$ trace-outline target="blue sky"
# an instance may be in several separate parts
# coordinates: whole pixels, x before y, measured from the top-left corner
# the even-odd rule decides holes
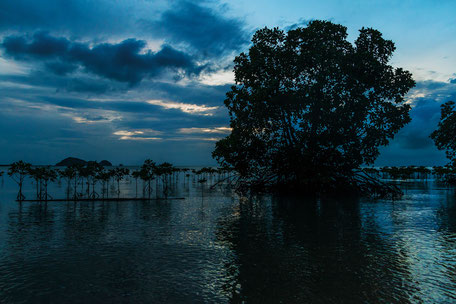
[[[0,1],[0,164],[22,159],[37,164],[54,163],[68,156],[97,160],[108,159],[115,163],[136,164],[149,157],[157,161],[170,161],[179,165],[214,165],[211,154],[216,140],[229,133],[227,113],[223,106],[224,96],[233,82],[232,61],[235,55],[248,48],[251,35],[257,29],[265,26],[286,28],[295,25],[302,25],[313,19],[325,19],[348,26],[350,40],[354,40],[360,27],[374,27],[396,43],[397,49],[392,64],[412,71],[417,85],[406,98],[412,105],[412,122],[399,132],[391,144],[382,150],[377,165],[445,164],[444,153],[436,149],[428,136],[434,130],[439,119],[439,107],[442,102],[456,99],[456,2],[448,0],[434,1],[365,1],[322,0],[318,1],[175,1],[121,0],[117,1],[51,0]]]

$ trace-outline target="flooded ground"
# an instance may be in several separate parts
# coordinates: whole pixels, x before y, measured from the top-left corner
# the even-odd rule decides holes
[[[241,198],[224,187],[208,188],[213,181],[200,185],[194,177],[186,178],[182,175],[170,196],[185,197],[185,200],[21,203],[14,202],[17,186],[5,175],[0,181],[0,303],[225,303],[229,302],[262,303],[451,303],[456,301],[456,196],[454,190],[443,187],[432,181],[408,183],[402,187],[407,194],[399,201],[343,199],[317,202],[294,198],[265,196],[261,197]],[[121,185],[123,197],[135,197],[135,181],[130,179]],[[65,187],[63,183],[50,188],[55,197],[63,197]],[[25,185],[26,196],[33,197],[34,185],[29,182]]]

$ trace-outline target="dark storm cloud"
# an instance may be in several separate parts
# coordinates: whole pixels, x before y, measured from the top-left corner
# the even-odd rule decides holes
[[[381,155],[375,164],[382,165],[444,165],[447,161],[443,152],[437,150],[432,140],[429,136],[435,130],[440,119],[440,107],[442,103],[451,100],[456,100],[456,85],[448,82],[426,81],[418,81],[416,87],[410,92],[410,96],[419,95],[424,97],[414,97],[412,100],[412,108],[410,115],[412,119],[410,123],[400,130],[390,145],[381,149]]]
[[[57,93],[81,93],[85,97],[90,96],[101,95],[108,96],[110,99],[113,94],[120,95],[128,93],[128,98],[141,100],[153,98],[155,99],[170,100],[177,102],[223,107],[223,102],[226,92],[230,90],[230,85],[207,85],[196,82],[198,81],[189,82],[183,85],[173,82],[165,82],[149,79],[144,80],[132,90],[127,90],[131,87],[126,83],[114,83],[106,79],[95,76],[85,75],[68,75],[64,77],[50,73],[44,73],[41,71],[37,70],[25,75],[0,75],[0,82],[4,82],[17,84],[17,86],[3,87],[2,92],[8,91],[11,98],[14,94],[14,97],[19,98],[29,93],[42,94],[42,90],[48,90],[51,97]],[[32,86],[28,90],[22,86]]]
[[[214,143],[204,137],[216,137],[211,134],[191,134],[192,139],[185,139],[190,135],[178,133],[180,128],[211,128],[227,126],[228,118],[223,102],[228,85],[207,85],[200,82],[199,73],[211,73],[227,67],[233,53],[242,50],[248,42],[250,34],[240,18],[227,17],[227,7],[220,6],[217,1],[162,1],[134,0],[122,1],[100,0],[95,1],[77,0],[16,0],[0,2],[0,64],[5,68],[0,75],[0,105],[3,111],[0,115],[0,142],[9,146],[0,152],[0,159],[7,162],[17,157],[33,162],[52,163],[70,155],[70,151],[75,156],[88,159],[107,158],[114,161],[139,163],[146,157],[157,159],[207,165]],[[162,141],[123,141],[114,132],[129,131],[157,130]],[[204,108],[202,113],[191,113],[179,105]],[[159,104],[149,104],[147,100],[159,100]],[[149,51],[146,41],[155,50]]]
[[[64,62],[58,61],[52,61],[54,62],[49,62],[45,63],[45,67],[52,72],[57,75],[64,76],[77,70],[78,66],[78,65],[71,63]]]
[[[239,18],[227,17],[225,13],[229,8],[225,5],[217,5],[217,2],[197,1],[149,1],[137,0],[121,1],[99,0],[95,2],[76,0],[16,0],[12,1],[0,1],[0,30],[28,32],[38,30],[44,30],[87,38],[120,37],[136,37],[155,39],[159,38],[173,44],[185,44],[193,49],[195,55],[220,57],[234,50],[238,51],[249,42],[250,31],[246,30],[245,23]]]
[[[97,81],[86,79],[74,78],[72,79],[68,79],[66,83],[65,90],[69,92],[90,93],[100,94],[105,93],[109,90],[113,90],[113,88],[109,85],[111,84],[100,82],[99,80]]]
[[[188,1],[178,1],[173,7],[163,13],[157,21],[142,20],[142,23],[155,35],[163,38],[170,43],[174,43],[179,44],[183,43],[197,51],[195,55],[205,57],[218,57],[232,52],[241,50],[249,41],[250,34],[246,31],[244,23],[239,19],[229,18],[219,13],[214,9],[200,4]]]
[[[167,82],[145,81],[147,82],[142,83],[140,89],[144,90],[143,94],[147,94],[155,96],[159,98],[181,102],[190,103],[203,104],[211,106],[223,106],[223,101],[226,97],[226,93],[230,90],[231,85],[206,85],[195,82],[189,83],[184,86],[178,84]]]
[[[399,132],[397,138],[403,148],[414,150],[419,149],[425,149],[434,146],[434,142],[429,137],[431,133],[435,130],[440,119],[440,108],[441,104],[449,100],[453,100],[456,96],[456,86],[447,83],[427,81],[428,82],[419,82],[417,86],[418,90],[423,90],[427,92],[426,97],[416,98],[413,103],[413,107],[410,113],[413,120]]]
[[[99,102],[78,98],[53,97],[47,96],[37,97],[34,101],[36,103],[49,104],[57,106],[62,107],[77,109],[96,109],[113,111],[120,112],[135,112],[142,113],[146,112],[149,116],[153,113],[158,111],[160,107],[143,102],[133,101],[118,101],[114,100]]]
[[[117,44],[105,43],[97,44],[92,47],[87,43],[72,42],[65,38],[54,37],[44,32],[34,34],[32,39],[28,39],[22,36],[9,36],[4,39],[1,45],[7,55],[17,60],[25,60],[32,61],[37,60],[44,61],[47,68],[59,74],[63,74],[74,71],[79,65],[89,72],[110,79],[133,84],[139,82],[145,77],[153,77],[159,75],[167,70],[182,71],[190,75],[199,74],[203,68],[194,63],[190,56],[165,44],[158,52],[148,51],[141,53],[147,45],[145,41],[133,39],[127,39]]]
[[[4,1],[0,1],[0,30],[26,32],[24,31],[49,30],[61,33],[63,32],[84,37],[91,36],[103,36],[106,34],[113,36],[130,32],[135,29],[136,21],[132,16],[148,16],[153,17],[156,10],[156,3],[139,0],[120,1],[102,0],[93,1],[77,0],[8,0]]]
[[[15,92],[17,96],[24,95],[28,92],[47,90],[51,93],[60,92],[69,92],[89,94],[101,94],[128,89],[129,85],[116,82],[115,84],[110,80],[95,76],[87,75],[79,75],[75,76],[67,75],[63,78],[61,74],[51,73],[46,73],[40,70],[35,70],[26,75],[0,75],[0,81],[17,84],[17,87],[12,86],[8,88],[11,93]],[[22,87],[23,85],[32,87],[26,90]],[[2,90],[6,89],[4,86]]]
[[[299,27],[306,27],[310,22],[314,20],[315,19],[308,19],[300,18],[297,22],[292,24],[285,27],[285,30],[290,31],[288,30],[293,30]]]

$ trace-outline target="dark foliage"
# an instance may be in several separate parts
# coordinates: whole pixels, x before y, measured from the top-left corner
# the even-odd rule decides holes
[[[410,121],[410,106],[404,102],[404,96],[415,84],[410,73],[400,68],[394,68],[388,63],[395,49],[394,42],[384,39],[379,31],[368,28],[361,29],[360,34],[353,44],[347,41],[347,30],[344,26],[325,21],[312,21],[307,27],[291,30],[286,33],[278,28],[258,30],[252,38],[253,44],[249,51],[236,57],[234,70],[236,84],[228,93],[225,102],[230,114],[232,133],[217,143],[213,155],[223,166],[232,167],[247,181],[263,186],[297,187],[301,190],[306,188],[311,191],[356,186],[359,180],[356,176],[361,164],[372,164],[379,154],[378,147],[387,145],[397,132]]]
[[[91,45],[89,43],[72,41],[63,37],[54,37],[45,32],[37,32],[32,37],[11,35],[4,38],[0,45],[6,55],[10,56],[17,60],[32,61],[37,60],[45,62],[46,68],[58,75],[75,72],[80,68],[99,76],[109,79],[132,84],[136,84],[146,77],[155,77],[168,70],[194,75],[198,74],[205,68],[196,64],[190,55],[165,44],[158,52],[144,51],[146,44],[144,40],[127,39],[118,43],[102,43]]]
[[[25,197],[22,192],[23,184],[25,179],[29,173],[31,168],[31,164],[26,162],[25,162],[21,161],[15,162],[11,164],[7,172],[10,177],[17,183],[19,187],[19,191],[17,195],[17,201],[21,201],[25,199]]]
[[[431,137],[434,141],[436,145],[439,150],[445,150],[448,159],[450,160],[453,167],[456,165],[456,109],[455,102],[451,101],[448,101],[441,106],[441,119],[436,130],[431,134]]]

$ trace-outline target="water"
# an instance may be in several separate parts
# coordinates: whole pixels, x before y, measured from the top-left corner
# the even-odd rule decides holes
[[[194,178],[186,179],[181,175],[178,186],[170,196],[184,196],[186,200],[86,202],[15,203],[14,198],[17,190],[15,184],[6,176],[0,186],[0,303],[92,303],[96,302],[123,303],[308,303],[456,303],[456,193],[433,182],[408,183],[405,197],[398,201],[382,201],[343,199],[336,201],[313,202],[295,198],[262,197],[242,198],[223,188],[211,190],[206,184],[202,198],[201,186]],[[122,183],[122,196],[135,196],[135,181]],[[49,190],[56,196],[63,196],[65,185],[54,186]],[[34,186],[26,182],[26,195],[32,198]]]

